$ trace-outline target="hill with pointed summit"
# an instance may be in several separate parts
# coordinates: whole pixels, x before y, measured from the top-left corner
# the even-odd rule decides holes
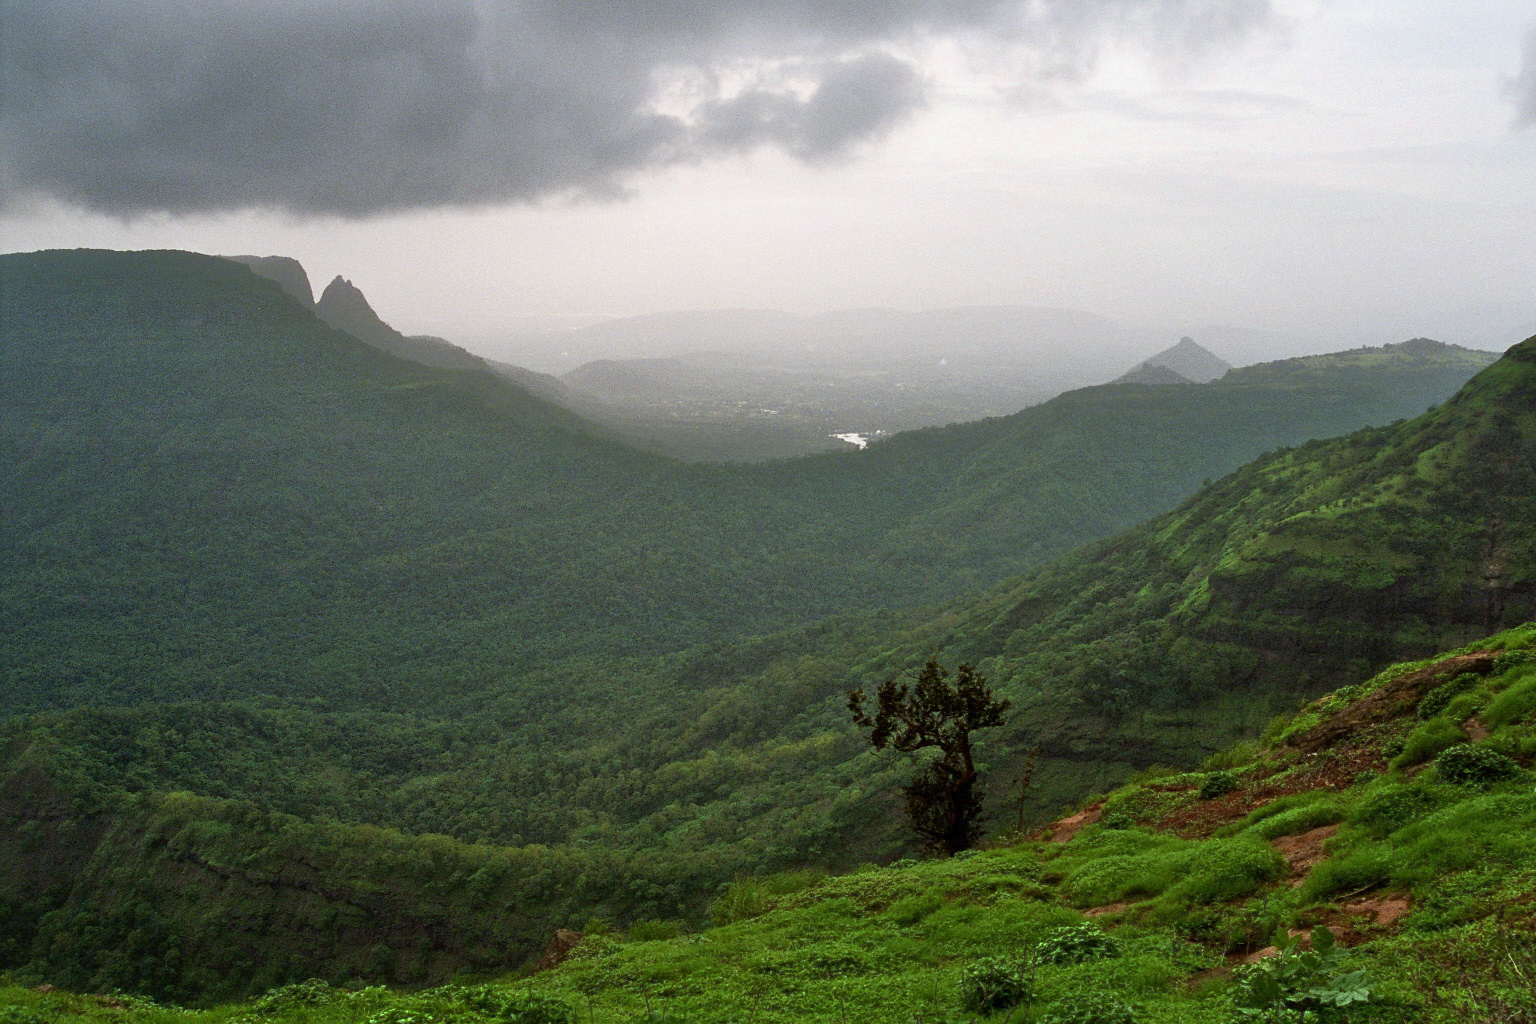
[[[1182,337],[1177,344],[1143,361],[1116,381],[1149,384],[1158,384],[1192,382],[1204,384],[1219,379],[1232,369],[1230,365],[1188,337]]]

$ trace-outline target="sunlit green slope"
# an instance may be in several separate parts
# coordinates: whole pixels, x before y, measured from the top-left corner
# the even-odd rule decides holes
[[[158,842],[107,840],[116,855],[95,888],[118,887],[117,912],[105,928],[60,914],[7,932],[13,969],[0,993],[0,1014],[13,1021],[268,1021],[319,1024],[457,1022],[888,1022],[894,1020],[1036,1024],[1229,1024],[1242,1020],[1420,1024],[1527,1020],[1536,1009],[1536,772],[1536,623],[1443,654],[1397,666],[1274,721],[1263,738],[1219,753],[1197,771],[1151,770],[1066,819],[955,859],[864,866],[842,876],[807,870],[738,877],[712,897],[706,917],[611,924],[570,906],[537,922],[571,927],[539,973],[497,978],[495,971],[421,991],[408,983],[436,980],[534,894],[556,901],[581,888],[541,850],[510,852],[361,831],[286,824],[232,805],[172,796],[149,805]],[[135,999],[32,990],[45,978],[84,994],[119,983],[163,998],[302,977],[305,954],[316,979],[190,1016]],[[440,938],[398,928],[366,952],[354,937],[364,928],[386,926],[402,914],[460,916]],[[158,946],[118,940],[123,907],[137,907],[139,933],[160,927]],[[241,944],[265,941],[269,952],[234,971],[227,960]],[[325,912],[324,896],[348,901],[345,913]],[[193,942],[196,959],[166,954]]]

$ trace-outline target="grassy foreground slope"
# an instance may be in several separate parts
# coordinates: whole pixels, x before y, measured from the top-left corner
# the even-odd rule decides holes
[[[1408,415],[1450,394],[1491,356],[1423,342],[1236,371],[1217,385],[1162,388],[1122,385],[1079,391],[1012,417],[901,436],[875,448],[755,467],[685,466],[623,448],[598,428],[488,373],[426,367],[391,357],[327,326],[279,288],[229,261],[192,254],[72,251],[0,256],[0,472],[0,697],[10,709],[258,697],[318,699],[329,709],[423,711],[569,655],[660,654],[717,639],[792,628],[834,613],[944,602],[1170,507],[1195,488],[1265,449]]]
[[[1322,1021],[1434,1024],[1529,1021],[1536,1012],[1536,773],[1536,624],[1528,624],[1442,656],[1394,666],[1366,682],[1328,695],[1273,723],[1263,739],[1220,752],[1199,771],[1151,770],[1059,823],[953,860],[870,865],[837,877],[806,870],[737,879],[712,901],[709,928],[645,921],[616,932],[595,921],[560,942],[554,967],[517,979],[468,981],[416,992],[310,982],[190,1015],[137,1000],[30,990],[43,975],[31,967],[11,974],[0,995],[7,1021],[290,1021],[300,1024],[547,1022],[1007,1021],[1011,1024],[1225,1024],[1241,1020]]]

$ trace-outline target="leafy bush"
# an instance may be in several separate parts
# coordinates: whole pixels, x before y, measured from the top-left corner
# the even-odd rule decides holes
[[[1032,991],[1029,981],[1023,976],[1020,964],[1005,957],[998,956],[978,961],[969,965],[963,970],[959,985],[958,1000],[961,1010],[972,1013],[994,1013],[1011,1008],[1032,998]]]
[[[1089,991],[1058,1000],[1049,1005],[1037,1020],[1037,1024],[1136,1024],[1136,1014],[1132,1008],[1111,994],[1093,991]]]
[[[1081,964],[1120,956],[1120,950],[1116,941],[1091,922],[1077,923],[1056,928],[1035,946],[1035,955],[1043,963],[1063,965]]]
[[[943,898],[934,893],[923,893],[892,902],[886,913],[887,917],[901,925],[915,925],[942,907],[944,903]]]
[[[464,990],[459,999],[463,1004],[482,1013],[509,1024],[577,1024],[576,1010],[563,1000],[556,997],[527,991],[513,991],[486,985]]]
[[[1155,897],[1166,893],[1176,899],[1200,904],[1241,896],[1283,873],[1285,862],[1275,850],[1257,837],[1247,836],[1196,843],[1130,832],[1126,838],[1138,840],[1144,852],[1133,854],[1113,854],[1088,860],[1070,871],[1058,890],[1070,901],[1081,906],[1101,904],[1136,896]]]
[[[1246,969],[1238,976],[1234,1001],[1241,1015],[1266,1021],[1285,1019],[1320,1021],[1339,1020],[1345,1008],[1370,1002],[1375,998],[1372,984],[1361,970],[1342,974],[1340,967],[1341,954],[1329,929],[1320,926],[1311,932],[1312,950],[1301,950],[1301,938],[1281,934],[1277,939],[1280,955],[1266,959]],[[1277,1018],[1277,1011],[1295,1012],[1294,1017]]]
[[[1300,893],[1305,901],[1315,901],[1333,892],[1355,892],[1381,882],[1392,876],[1392,864],[1389,853],[1370,844],[1363,848],[1326,860],[1314,867],[1301,884]]]
[[[1206,771],[1228,770],[1245,766],[1254,762],[1263,751],[1262,742],[1255,740],[1242,740],[1230,747],[1211,755],[1201,766]]]
[[[1469,738],[1467,734],[1458,724],[1440,716],[1426,722],[1405,739],[1402,752],[1391,761],[1393,768],[1404,768],[1426,762],[1451,746],[1467,742]]]
[[[1206,904],[1238,898],[1255,890],[1264,883],[1280,877],[1287,867],[1283,857],[1268,844],[1254,837],[1244,836],[1227,840],[1212,840],[1201,844],[1183,866],[1182,879],[1169,890],[1171,896],[1193,903]]]
[[[1536,662],[1536,650],[1527,648],[1507,651],[1495,657],[1492,671],[1496,674],[1502,674],[1516,667]]]
[[[1200,799],[1209,800],[1222,796],[1238,788],[1239,782],[1235,775],[1227,771],[1216,771],[1207,775],[1201,785],[1199,792]]]
[[[1350,816],[1351,822],[1364,828],[1376,837],[1384,836],[1437,809],[1443,803],[1435,792],[1422,786],[1393,786],[1378,791],[1365,799]]]
[[[1444,712],[1453,699],[1469,690],[1480,681],[1480,677],[1472,673],[1463,673],[1430,691],[1420,701],[1416,710],[1417,716],[1422,720],[1428,721]]]
[[[1435,761],[1435,769],[1442,780],[1457,785],[1481,787],[1516,778],[1523,774],[1523,770],[1518,763],[1498,752],[1485,747],[1462,744],[1446,750]]]
[[[257,1012],[276,1013],[295,1007],[325,1005],[345,997],[346,991],[334,987],[319,978],[309,980],[272,989],[253,1001],[252,1008]]]

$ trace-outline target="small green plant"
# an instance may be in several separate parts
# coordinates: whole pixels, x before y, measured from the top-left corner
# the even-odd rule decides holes
[[[1485,747],[1464,744],[1452,747],[1438,756],[1434,763],[1436,771],[1442,780],[1458,786],[1483,787],[1518,778],[1524,773],[1519,764],[1508,757]]]
[[[1480,677],[1472,673],[1463,673],[1429,692],[1419,702],[1416,712],[1419,719],[1427,721],[1443,713],[1450,704],[1453,699],[1469,690],[1480,681]]]
[[[1037,1020],[1037,1024],[1136,1024],[1136,1015],[1134,1009],[1111,994],[1095,991],[1090,991],[1054,1001]]]
[[[1251,966],[1238,975],[1234,1001],[1240,1015],[1248,1019],[1266,1022],[1324,1022],[1341,1019],[1346,1008],[1371,1002],[1376,998],[1373,985],[1363,971],[1341,972],[1342,954],[1331,931],[1323,926],[1311,931],[1311,950],[1302,949],[1301,936],[1277,935],[1276,944],[1279,954]]]
[[[1202,782],[1199,792],[1200,800],[1210,800],[1224,795],[1238,788],[1239,782],[1233,773],[1226,771],[1216,771],[1208,774]]]
[[[1035,956],[1039,962],[1062,965],[1080,964],[1112,958],[1121,954],[1116,941],[1091,922],[1082,922],[1077,924],[1061,926],[1050,933],[1035,946]]]
[[[962,972],[959,985],[958,1001],[961,1010],[972,1013],[996,1013],[1029,1001],[1033,994],[1029,980],[1025,977],[1019,963],[1008,958],[999,956],[978,961],[967,966]]]
[[[51,1024],[58,1018],[51,1016],[45,1017],[31,1008],[13,1005],[0,1007],[0,1024]]]

